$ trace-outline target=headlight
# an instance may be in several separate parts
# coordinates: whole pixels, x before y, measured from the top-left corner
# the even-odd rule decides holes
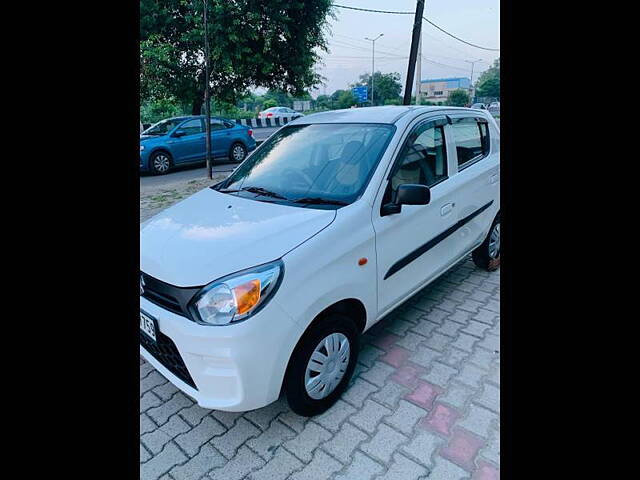
[[[140,152],[142,152],[143,151],[145,147],[142,145],[140,145]]]
[[[265,305],[275,292],[280,282],[284,268],[281,260],[270,263],[239,272],[217,280],[206,286],[196,295],[191,303],[190,309],[197,322],[206,325],[226,325],[244,320],[256,313]]]

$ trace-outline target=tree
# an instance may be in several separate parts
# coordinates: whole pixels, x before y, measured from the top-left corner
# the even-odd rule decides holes
[[[489,97],[500,98],[500,58],[497,58],[491,67],[483,72],[478,79],[476,83],[476,96],[481,97]]]
[[[447,105],[452,106],[456,106],[461,107],[467,105],[469,102],[469,94],[465,90],[461,89],[457,89],[450,92],[447,99]]]
[[[143,102],[140,108],[140,118],[142,123],[155,123],[163,119],[181,115],[185,113],[183,109],[174,98],[159,98],[159,99]]]
[[[316,109],[330,109],[331,107],[331,100],[330,96],[326,95],[319,95],[316,100]]]
[[[386,101],[400,99],[400,105],[402,102],[400,97],[400,93],[402,90],[402,85],[400,82],[400,73],[389,73],[383,74],[377,70],[374,75],[374,105],[379,105],[390,104]],[[350,86],[354,87],[362,85],[367,85],[370,93],[371,89],[371,75],[367,73],[359,76],[359,82]]]
[[[303,93],[305,89],[319,84],[321,78],[313,69],[321,51],[327,51],[326,34],[328,16],[333,16],[330,0],[208,0],[211,75],[210,84],[212,96],[220,101],[233,103],[251,86],[273,88],[298,95]],[[145,100],[173,96],[179,101],[191,105],[193,114],[200,114],[204,96],[203,0],[140,0],[140,70],[141,98]]]
[[[263,102],[263,109],[265,109],[265,110],[269,108],[276,107],[278,104],[276,100],[272,98],[268,99]]]
[[[357,99],[353,94],[351,90],[338,90],[332,94],[332,99],[334,99],[334,108],[342,109],[349,108],[352,106],[357,104]]]

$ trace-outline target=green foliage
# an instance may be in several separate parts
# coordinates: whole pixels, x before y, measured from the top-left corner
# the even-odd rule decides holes
[[[378,71],[373,75],[374,83],[374,105],[386,105],[388,100],[400,100],[398,104],[402,104],[402,99],[399,94],[402,90],[402,85],[400,82],[400,74],[396,72],[383,74]],[[371,89],[371,75],[367,73],[359,76],[359,82],[351,85],[351,87],[354,87],[362,85],[367,85],[370,93]]]
[[[149,123],[153,124],[163,119],[186,114],[185,108],[179,105],[175,98],[160,98],[158,99],[144,102],[140,107],[140,116],[141,122],[145,124]]]
[[[233,103],[251,86],[272,88],[301,96],[305,89],[318,84],[321,77],[313,70],[321,51],[327,51],[325,36],[327,28],[327,17],[332,15],[330,0],[208,0],[211,92],[215,100]],[[192,113],[198,114],[204,98],[204,53],[203,0],[140,0],[140,80],[142,101],[171,97],[192,106]]]
[[[265,109],[265,110],[269,108],[276,107],[278,104],[276,100],[272,98],[268,99],[263,102],[263,109]]]
[[[357,99],[353,94],[351,90],[337,90],[331,95],[332,103],[332,108],[337,109],[342,109],[349,108],[354,105],[357,105]]]
[[[456,89],[449,93],[447,100],[447,105],[452,106],[456,106],[461,107],[467,105],[469,102],[469,96],[468,92],[462,89]]]
[[[476,97],[489,97],[500,98],[500,59],[498,58],[491,67],[482,73],[476,83]]]

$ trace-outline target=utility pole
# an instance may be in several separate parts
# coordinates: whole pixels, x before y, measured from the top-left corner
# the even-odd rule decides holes
[[[480,62],[483,60],[481,59],[477,59],[479,60],[470,61],[466,60],[464,61],[471,64],[471,71],[470,86],[469,90],[470,102],[473,103],[472,93],[473,89],[473,83],[474,67],[475,63]]]
[[[422,44],[422,36],[420,31],[418,47],[417,62],[416,69],[417,70],[416,77],[416,100],[415,104],[420,106],[420,100],[421,94],[420,90],[421,86],[421,72]]]
[[[375,62],[375,41],[384,35],[382,32],[379,36],[374,39],[371,39],[365,36],[365,40],[372,41],[372,64],[371,85],[371,105],[374,106],[374,84]]]
[[[413,27],[412,40],[409,61],[406,81],[403,101],[403,105],[410,105],[411,99],[412,88],[414,77],[416,62],[419,39],[420,39],[423,13],[424,7],[424,0],[417,0],[417,3]]]
[[[211,124],[210,101],[209,60],[209,49],[208,26],[207,12],[208,8],[208,1],[204,0],[204,20],[205,42],[205,128],[206,136],[205,140],[206,146],[206,165],[208,178],[212,180],[211,144]]]

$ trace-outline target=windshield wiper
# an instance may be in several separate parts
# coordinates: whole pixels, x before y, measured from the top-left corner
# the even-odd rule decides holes
[[[223,189],[225,188],[214,189],[222,193],[235,193],[243,191],[246,191],[251,193],[255,193],[259,195],[264,196],[285,200],[289,200],[287,198],[279,194],[260,187],[248,186],[250,187],[246,187],[239,189]]]
[[[245,187],[240,190],[242,191],[246,191],[264,196],[281,199],[285,200],[289,200],[287,198],[277,193],[268,190],[261,187],[255,187],[251,186],[249,187]]]
[[[330,199],[326,199],[319,197],[310,197],[294,200],[293,203],[315,204],[318,205],[334,205],[345,206],[349,204],[343,201]]]

